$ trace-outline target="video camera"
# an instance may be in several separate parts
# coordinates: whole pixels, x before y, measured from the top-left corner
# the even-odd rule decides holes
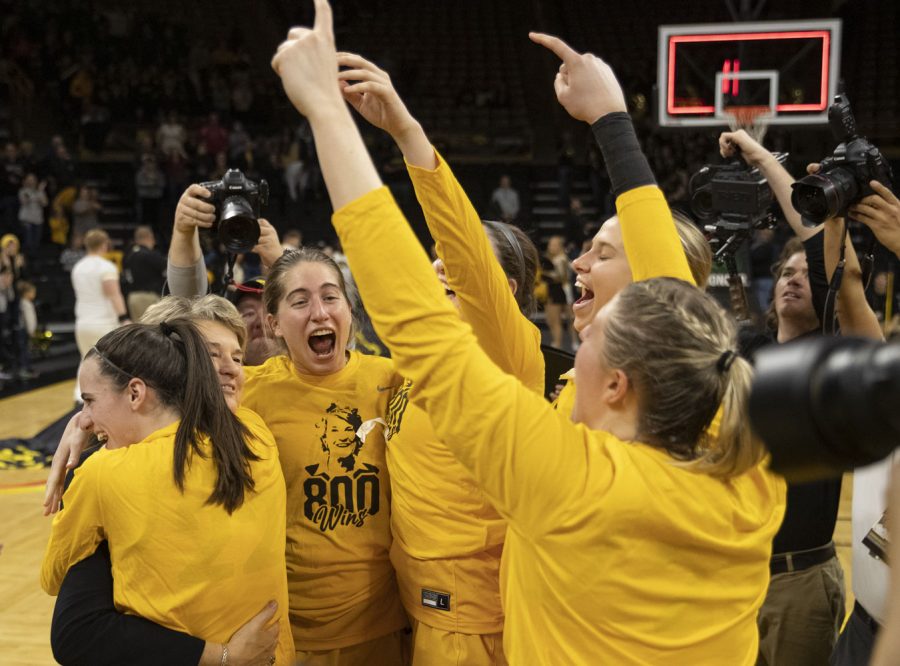
[[[268,183],[263,179],[258,184],[247,179],[239,169],[229,169],[221,180],[199,183],[211,193],[211,197],[204,199],[216,207],[216,220],[212,231],[218,231],[219,240],[230,254],[239,254],[249,252],[259,242],[260,230],[258,220],[261,206],[265,206],[268,201]]]
[[[690,179],[691,207],[696,216],[707,223],[704,228],[711,234],[710,243],[716,246],[714,258],[721,261],[726,255],[733,255],[744,241],[751,236],[753,230],[773,227],[776,221],[772,212],[773,194],[766,179],[758,168],[752,167],[737,159],[722,165],[707,164],[696,173]],[[774,154],[779,163],[783,163],[787,157],[786,153]]]
[[[814,339],[769,346],[756,353],[755,374],[749,404],[750,419],[754,432],[766,445],[772,456],[771,468],[791,482],[805,482],[834,477],[845,471],[873,463],[889,455],[900,443],[900,411],[896,408],[900,397],[900,345],[859,338],[822,336]]]
[[[829,108],[828,117],[833,134],[839,143],[832,156],[822,159],[818,173],[808,175],[793,184],[792,204],[801,215],[804,225],[815,226],[833,217],[845,217],[849,207],[868,195],[874,194],[868,182],[876,180],[890,188],[892,180],[891,168],[876,146],[858,134],[855,120],[847,96],[839,93]]]

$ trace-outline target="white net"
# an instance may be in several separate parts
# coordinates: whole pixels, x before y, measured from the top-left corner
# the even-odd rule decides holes
[[[768,128],[772,110],[766,106],[736,106],[732,107],[725,107],[723,110],[727,116],[729,129],[733,132],[743,128],[756,142],[762,144]]]

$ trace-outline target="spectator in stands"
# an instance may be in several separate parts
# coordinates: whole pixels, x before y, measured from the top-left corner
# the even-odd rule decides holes
[[[39,181],[34,173],[28,173],[23,181],[23,185],[18,192],[19,206],[18,216],[26,253],[29,258],[33,258],[37,256],[43,232],[44,220],[44,210],[48,204],[48,199],[46,193],[46,181]]]
[[[175,155],[185,160],[187,156],[184,145],[186,138],[186,132],[175,111],[170,111],[166,119],[159,127],[156,134],[156,145],[166,160],[171,160]]]
[[[13,272],[6,264],[0,264],[0,382],[14,378],[11,372],[15,363],[13,330],[11,308],[15,300],[15,292],[13,284]]]
[[[46,169],[51,185],[51,192],[56,193],[73,184],[75,180],[76,172],[75,164],[62,138],[58,134],[51,139],[51,150],[46,161]]]
[[[147,308],[160,300],[165,280],[166,266],[166,258],[156,250],[156,240],[153,229],[143,224],[135,230],[132,248],[123,262],[124,281],[126,287],[128,312],[133,321],[140,320]]]
[[[500,177],[499,187],[492,193],[491,204],[497,208],[503,221],[510,223],[514,222],[519,215],[520,205],[519,194],[517,190],[512,187],[511,180],[507,174]]]
[[[228,147],[228,131],[220,124],[218,113],[210,113],[207,123],[202,126],[199,131],[199,141],[206,155],[213,157],[220,153],[227,151]]]
[[[17,289],[20,311],[20,326],[18,330],[16,343],[18,354],[18,374],[21,379],[34,379],[37,375],[33,368],[29,345],[30,340],[36,332],[38,323],[36,310],[34,302],[38,293],[34,284],[24,280],[19,282]]]
[[[572,196],[574,197],[570,197],[568,213],[566,220],[566,240],[567,250],[579,252],[586,238],[585,233],[586,228],[589,224],[589,220],[584,211],[584,207],[581,198]]]
[[[73,233],[68,247],[62,251],[59,261],[62,268],[65,272],[70,273],[76,264],[85,256],[84,245],[84,238],[81,234]]]
[[[71,277],[75,296],[75,335],[79,353],[83,357],[104,335],[123,323],[130,323],[124,299],[121,292],[118,271],[115,265],[103,256],[109,252],[110,242],[108,234],[100,229],[92,229],[85,236],[85,245],[87,253],[72,269]],[[76,400],[80,400],[80,389],[76,386]]]
[[[150,226],[163,236],[164,230],[161,223],[162,203],[166,183],[164,174],[158,165],[155,155],[151,154],[143,154],[140,167],[135,175],[135,187],[138,200],[138,220],[140,224]]]
[[[237,121],[233,124],[228,140],[228,156],[230,164],[242,169],[246,168],[246,154],[251,147],[251,138],[241,122]]]
[[[302,233],[296,229],[288,229],[284,234],[282,240],[282,244],[286,250],[293,249],[299,250],[302,245]]]
[[[892,291],[890,301],[890,317],[887,316],[888,306],[888,282],[889,272],[882,271],[876,274],[873,279],[872,289],[868,294],[869,303],[879,320],[883,322],[890,319],[898,313],[898,298],[895,282]]]
[[[72,233],[77,233],[84,236],[90,231],[99,227],[99,212],[103,209],[98,199],[98,194],[96,189],[87,185],[81,185],[78,191],[78,196],[72,206]]]
[[[23,165],[19,157],[18,148],[14,142],[6,142],[3,158],[0,162],[0,234],[18,232],[18,213],[19,203],[18,194],[25,174]]]

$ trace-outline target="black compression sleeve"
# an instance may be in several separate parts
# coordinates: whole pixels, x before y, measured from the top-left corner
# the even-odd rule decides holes
[[[611,183],[613,196],[617,197],[627,191],[641,186],[657,184],[655,178],[647,160],[640,148],[630,116],[625,112],[613,112],[602,117],[591,126],[596,141],[602,152]]]
[[[103,542],[94,554],[71,567],[63,582],[54,610],[51,628],[51,645],[54,657],[63,666],[99,666],[125,664],[136,666],[157,666],[162,663],[178,666],[197,666],[205,645],[203,640],[165,628],[141,617],[121,613],[114,607],[111,562],[107,543]]]

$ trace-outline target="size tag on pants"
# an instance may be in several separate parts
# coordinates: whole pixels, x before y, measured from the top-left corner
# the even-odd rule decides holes
[[[422,588],[422,604],[424,607],[438,609],[436,610],[449,611],[450,609],[450,594],[438,592]]]

